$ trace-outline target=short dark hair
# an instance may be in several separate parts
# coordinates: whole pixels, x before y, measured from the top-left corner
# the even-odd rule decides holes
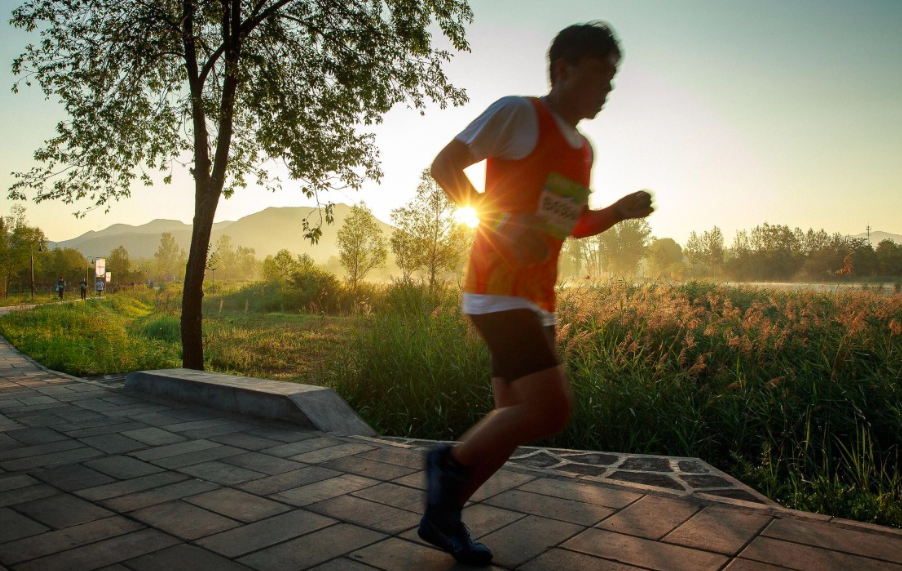
[[[599,20],[586,23],[573,25],[559,32],[553,41],[548,53],[549,65],[549,75],[552,85],[554,84],[554,63],[562,58],[569,63],[577,63],[584,57],[591,57],[603,59],[614,53],[619,58],[623,56],[618,40],[609,24]]]

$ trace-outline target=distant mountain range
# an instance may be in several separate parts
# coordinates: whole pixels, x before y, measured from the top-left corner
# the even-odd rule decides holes
[[[883,240],[890,240],[902,246],[902,235],[879,231],[870,232],[870,242],[875,248]],[[852,236],[855,238],[860,238],[867,239],[868,235],[866,232]]]
[[[216,241],[223,235],[230,235],[234,246],[252,247],[260,260],[285,248],[295,254],[307,253],[319,264],[327,264],[332,256],[338,256],[337,233],[352,208],[345,204],[336,204],[333,209],[334,223],[322,225],[322,236],[316,245],[303,237],[303,219],[307,219],[312,227],[319,223],[319,214],[314,207],[273,207],[237,220],[215,223],[212,230],[211,247],[215,248]],[[77,249],[84,255],[90,257],[103,257],[119,246],[125,247],[131,258],[152,258],[159,247],[162,234],[167,232],[172,234],[178,245],[188,251],[192,228],[189,224],[173,220],[155,220],[140,226],[116,224],[100,231],[91,231],[72,239],[55,243],[56,247]],[[392,226],[377,220],[387,240],[391,236]]]

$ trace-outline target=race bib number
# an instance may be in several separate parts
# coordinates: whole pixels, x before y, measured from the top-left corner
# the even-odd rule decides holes
[[[539,220],[539,225],[541,230],[560,240],[567,238],[576,226],[578,220],[587,204],[590,190],[557,173],[552,172],[547,179],[542,192],[536,214]]]

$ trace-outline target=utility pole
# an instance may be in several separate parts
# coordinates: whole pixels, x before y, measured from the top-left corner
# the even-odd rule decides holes
[[[871,245],[870,232],[871,228],[869,224],[868,224],[866,228],[867,232],[867,236],[868,244]]]

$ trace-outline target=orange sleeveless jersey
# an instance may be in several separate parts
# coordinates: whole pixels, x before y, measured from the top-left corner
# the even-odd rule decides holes
[[[485,193],[482,213],[496,216],[502,214],[536,213],[549,176],[556,173],[587,189],[589,184],[592,159],[590,147],[585,139],[581,148],[574,149],[566,140],[550,111],[542,101],[536,98],[530,98],[538,117],[538,139],[531,153],[520,160],[487,159]],[[559,254],[564,240],[544,233],[551,252],[550,259],[544,264],[524,267],[501,255],[502,248],[498,243],[500,236],[481,223],[478,229],[471,253],[464,288],[465,293],[504,295],[526,298],[550,313],[555,310],[555,288]],[[580,212],[584,212],[587,206],[588,190],[586,197],[579,206]]]

